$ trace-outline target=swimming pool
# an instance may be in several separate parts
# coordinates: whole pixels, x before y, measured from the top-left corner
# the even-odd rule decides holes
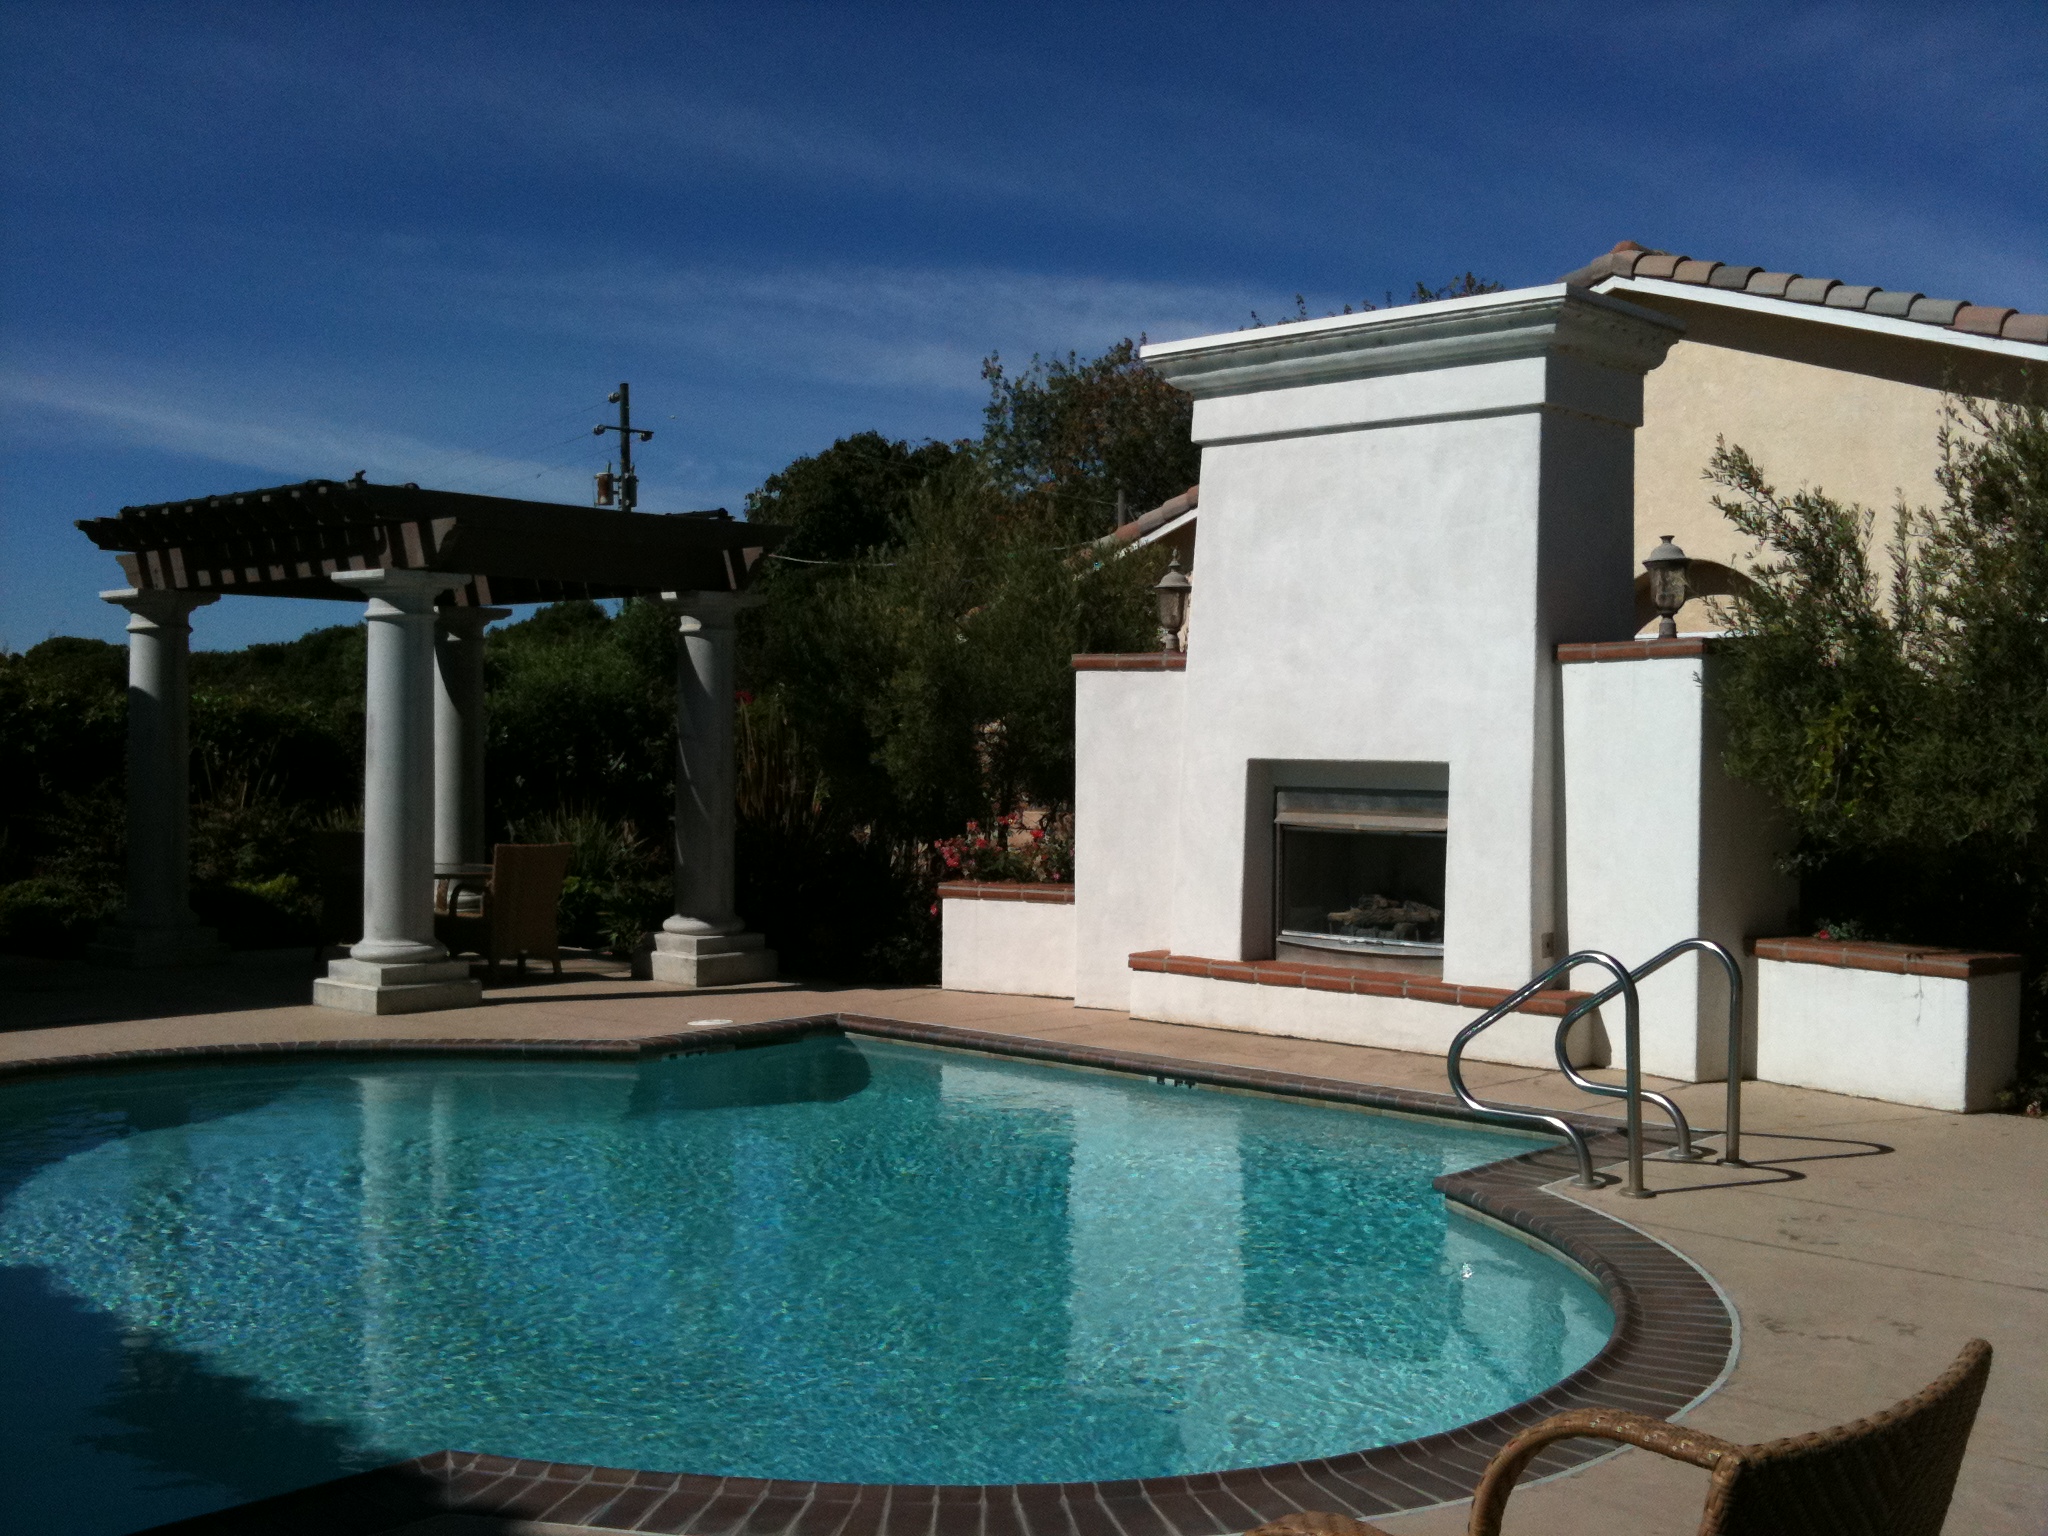
[[[839,1481],[989,1483],[1144,1477],[1302,1459],[1412,1438],[1499,1410],[1566,1376],[1600,1349],[1612,1324],[1605,1302],[1573,1269],[1520,1242],[1446,1212],[1430,1178],[1528,1149],[1528,1141],[1472,1129],[833,1034],[753,1049],[621,1064],[461,1060],[275,1063],[22,1082],[0,1088],[1,1373],[46,1387],[2,1429],[33,1486],[66,1489],[67,1529],[123,1531],[446,1446],[560,1461]]]

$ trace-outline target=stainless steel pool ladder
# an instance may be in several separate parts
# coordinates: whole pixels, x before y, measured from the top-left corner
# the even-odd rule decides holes
[[[1569,1081],[1585,1091],[1624,1099],[1628,1167],[1620,1193],[1631,1198],[1651,1198],[1643,1180],[1642,1101],[1648,1097],[1670,1116],[1679,1139],[1678,1157],[1696,1158],[1690,1128],[1678,1106],[1666,1096],[1642,1088],[1640,1061],[1640,1010],[1637,983],[1684,953],[1710,953],[1721,961],[1729,982],[1727,1125],[1722,1163],[1740,1163],[1740,1091],[1742,1060],[1742,980],[1739,966],[1723,945],[1696,937],[1674,944],[1632,972],[1611,955],[1597,951],[1578,951],[1549,967],[1460,1030],[1446,1055],[1451,1089],[1468,1109],[1493,1122],[1553,1130],[1572,1146],[1580,1172],[1574,1182],[1584,1188],[1597,1186],[1589,1144],[1582,1129],[1557,1115],[1485,1103],[1472,1094],[1462,1076],[1462,1056],[1470,1041],[1558,978],[1584,965],[1598,965],[1615,977],[1611,983],[1565,1014],[1553,1034],[1557,1062]],[[1624,1001],[1624,1083],[1618,1086],[1600,1083],[1582,1076],[1568,1060],[1567,1035],[1574,1022],[1618,995]]]
[[[1480,1117],[1498,1123],[1548,1129],[1562,1136],[1572,1147],[1580,1170],[1574,1182],[1581,1187],[1598,1187],[1589,1144],[1582,1129],[1558,1115],[1485,1103],[1472,1094],[1462,1075],[1462,1054],[1473,1039],[1546,987],[1554,979],[1584,965],[1599,965],[1615,978],[1607,994],[1618,992],[1624,999],[1625,1017],[1626,1104],[1630,1169],[1621,1193],[1638,1197],[1646,1196],[1641,1173],[1641,1104],[1637,1038],[1639,1031],[1639,1011],[1635,983],[1625,965],[1610,955],[1590,950],[1576,952],[1553,964],[1460,1030],[1446,1054],[1450,1087],[1462,1103]]]
[[[1725,971],[1728,997],[1725,1128],[1720,1163],[1741,1164],[1740,1141],[1743,1021],[1743,976],[1738,962],[1724,946],[1698,936],[1677,942],[1628,974],[1637,985],[1684,953],[1693,952],[1714,956]],[[1554,1047],[1559,1068],[1574,1085],[1591,1094],[1625,1098],[1628,1088],[1585,1078],[1570,1062],[1566,1036],[1577,1020],[1611,1000],[1621,989],[1617,982],[1598,992],[1566,1014],[1555,1031]],[[1697,1160],[1707,1154],[1693,1145],[1692,1132],[1680,1108],[1665,1095],[1641,1089],[1641,1096],[1662,1108],[1672,1121],[1680,1144],[1672,1156],[1682,1160]]]

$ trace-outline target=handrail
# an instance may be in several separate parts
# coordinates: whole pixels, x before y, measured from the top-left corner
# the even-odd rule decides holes
[[[1721,1163],[1740,1165],[1740,1087],[1742,1076],[1742,1046],[1743,980],[1740,965],[1724,945],[1697,936],[1675,943],[1629,974],[1636,985],[1685,952],[1709,953],[1721,961],[1728,980],[1729,1004],[1726,1105],[1727,1126]],[[1628,1090],[1582,1077],[1568,1059],[1565,1036],[1572,1024],[1616,995],[1621,989],[1618,981],[1587,999],[1565,1015],[1554,1035],[1558,1067],[1575,1086],[1594,1094],[1622,1098]],[[1692,1132],[1679,1107],[1664,1094],[1645,1090],[1640,1095],[1659,1105],[1671,1117],[1679,1138],[1678,1159],[1698,1159],[1706,1154],[1692,1145]]]
[[[1497,1123],[1544,1127],[1556,1131],[1572,1145],[1579,1167],[1578,1186],[1595,1187],[1600,1183],[1593,1171],[1591,1151],[1583,1131],[1557,1115],[1487,1104],[1471,1093],[1462,1076],[1461,1059],[1468,1042],[1545,987],[1553,979],[1585,964],[1600,965],[1617,978],[1603,996],[1619,993],[1625,998],[1625,1032],[1628,1174],[1620,1193],[1633,1198],[1649,1197],[1643,1183],[1639,1051],[1639,1011],[1635,984],[1626,967],[1610,955],[1595,951],[1579,951],[1556,962],[1459,1031],[1447,1053],[1447,1072],[1453,1092],[1468,1109]]]

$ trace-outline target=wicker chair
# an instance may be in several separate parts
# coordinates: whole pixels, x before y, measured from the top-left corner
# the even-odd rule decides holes
[[[444,883],[442,898],[437,900],[436,935],[452,954],[475,951],[485,959],[494,980],[501,959],[517,958],[519,974],[524,976],[527,956],[549,959],[557,976],[561,971],[557,908],[573,850],[573,844],[498,844],[493,847],[492,869],[476,912],[458,910]]]
[[[1742,1446],[1640,1414],[1590,1408],[1554,1415],[1516,1436],[1493,1458],[1474,1496],[1467,1536],[1498,1536],[1508,1495],[1533,1458],[1551,1443],[1579,1437],[1616,1440],[1706,1469],[1712,1474],[1698,1536],[1939,1536],[1990,1367],[1991,1346],[1981,1339],[1969,1341],[1955,1363],[1937,1381],[1887,1410],[1833,1429]],[[1342,1514],[1308,1512],[1287,1516],[1259,1528],[1250,1536],[1386,1536],[1374,1526]]]

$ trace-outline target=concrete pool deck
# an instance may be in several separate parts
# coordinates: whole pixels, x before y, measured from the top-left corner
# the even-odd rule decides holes
[[[1753,1083],[1745,1089],[1745,1149],[1752,1167],[1649,1163],[1653,1201],[1620,1200],[1610,1189],[1583,1195],[1586,1203],[1650,1232],[1691,1257],[1718,1281],[1742,1316],[1742,1351],[1729,1382],[1685,1417],[1687,1423],[1739,1442],[1821,1428],[1886,1406],[1937,1376],[1969,1336],[1987,1337],[1999,1351],[1947,1528],[1956,1532],[2048,1532],[2048,1132],[2048,1122],[2005,1116],[1961,1116]],[[563,977],[488,987],[482,1008],[368,1019],[305,1005],[312,968],[304,951],[185,973],[116,973],[11,964],[0,976],[0,1063],[24,1064],[171,1048],[362,1040],[600,1040],[668,1035],[695,1018],[755,1021],[823,1013],[855,1013],[1388,1087],[1442,1091],[1440,1058],[1141,1021],[1056,1000],[898,989],[772,984],[696,993],[627,978],[618,965],[572,961]],[[1514,1496],[1510,1531],[1693,1532],[1704,1494],[1705,1474],[1632,1450]],[[1594,1107],[1552,1073],[1475,1063],[1468,1069],[1475,1091],[1489,1097],[1582,1109]],[[1720,1124],[1721,1087],[1662,1084],[1701,1125]],[[1381,1520],[1393,1533],[1463,1530],[1463,1505]]]

